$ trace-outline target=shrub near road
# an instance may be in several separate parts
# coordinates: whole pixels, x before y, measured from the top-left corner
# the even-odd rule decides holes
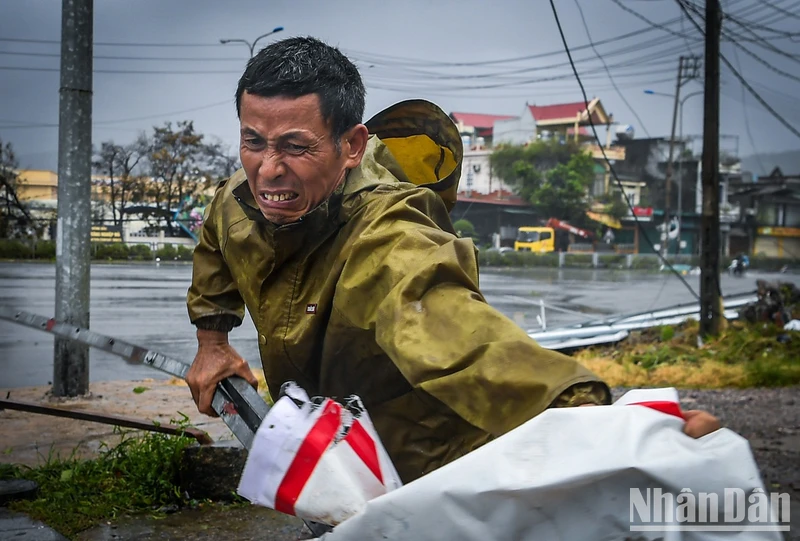
[[[583,364],[603,378],[611,386],[636,387],[673,386],[677,387],[710,389],[732,387],[738,388],[787,386],[800,384],[800,332],[784,330],[771,323],[759,323],[733,322],[717,337],[706,341],[703,346],[697,348],[698,322],[690,321],[679,326],[660,327],[634,332],[624,341],[616,345],[582,351],[575,355]]]
[[[95,261],[153,261],[156,257],[163,261],[192,261],[193,248],[187,246],[167,244],[154,253],[148,245],[128,245],[120,243],[92,243],[91,258]],[[55,241],[35,241],[8,239],[0,239],[0,259],[17,260],[41,260],[52,261],[56,259]]]

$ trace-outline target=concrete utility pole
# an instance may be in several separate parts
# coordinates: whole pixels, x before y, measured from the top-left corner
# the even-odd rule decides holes
[[[720,329],[720,320],[721,316],[719,263],[720,249],[719,192],[719,137],[720,51],[721,13],[719,0],[707,0],[706,5],[705,78],[702,171],[703,198],[701,224],[701,256],[700,313],[699,329],[701,337],[708,335],[717,335]]]
[[[671,187],[674,167],[673,163],[675,143],[675,134],[679,108],[682,103],[680,99],[680,90],[683,85],[690,80],[696,78],[699,67],[699,57],[695,56],[681,56],[679,59],[679,66],[674,97],[673,113],[666,174],[664,218],[664,235],[662,247],[662,253],[665,258],[669,253],[669,231],[671,199]],[[677,181],[682,183],[682,178]],[[677,241],[680,243],[680,236]]]
[[[91,200],[91,168],[92,146],[91,136],[93,47],[93,0],[62,0],[62,29],[59,101],[58,212],[56,250],[56,291],[55,316],[57,320],[85,328],[89,327]],[[88,393],[89,377],[89,347],[56,337],[54,351],[53,396],[77,396]]]

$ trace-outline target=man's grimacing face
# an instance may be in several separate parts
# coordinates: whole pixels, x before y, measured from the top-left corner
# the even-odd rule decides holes
[[[367,129],[361,123],[347,131],[341,140],[341,149],[337,151],[330,129],[321,112],[319,97],[315,94],[298,97],[263,97],[243,92],[240,106],[240,158],[257,205],[266,219],[279,226],[297,221],[326,200],[343,180],[348,170],[360,164],[367,136]]]

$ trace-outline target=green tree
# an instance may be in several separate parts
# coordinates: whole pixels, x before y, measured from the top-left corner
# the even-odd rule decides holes
[[[552,217],[568,221],[574,225],[579,226],[588,222],[585,213],[589,207],[588,191],[594,181],[593,159],[573,142],[563,144],[557,141],[539,141],[525,146],[500,146],[492,153],[491,160],[493,171],[507,182],[514,186],[518,195],[532,204],[542,218]]]
[[[463,238],[466,237],[475,237],[475,228],[473,224],[469,221],[465,219],[461,219],[454,222],[453,226],[459,236]]]

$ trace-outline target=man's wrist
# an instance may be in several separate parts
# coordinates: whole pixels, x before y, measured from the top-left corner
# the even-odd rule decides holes
[[[204,316],[193,322],[198,329],[222,332],[227,333],[231,331],[234,327],[238,326],[241,322],[236,316],[229,314],[216,314],[214,315]]]
[[[228,332],[203,329],[198,328],[196,334],[198,342],[198,346],[219,345],[228,345]]]

